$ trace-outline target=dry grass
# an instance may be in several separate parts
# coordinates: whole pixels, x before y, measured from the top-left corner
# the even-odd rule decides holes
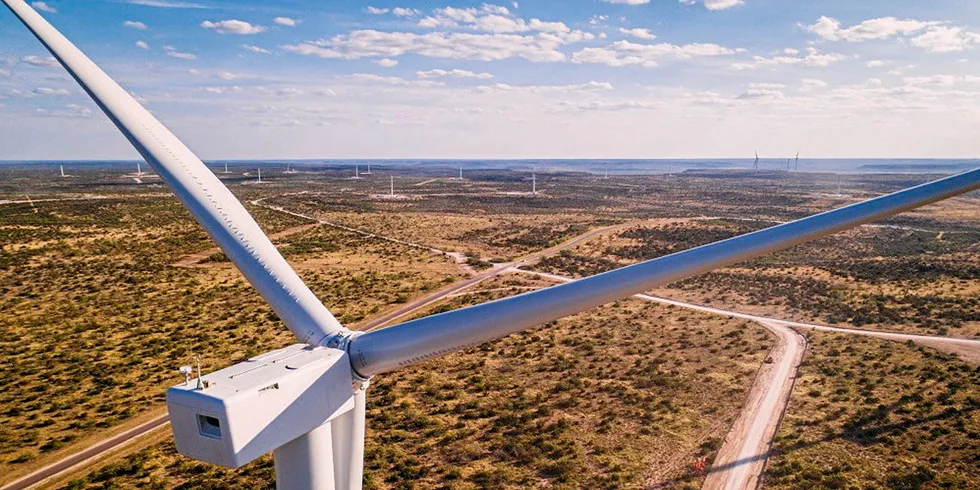
[[[542,486],[557,488],[642,488],[663,483],[676,488],[698,488],[699,479],[687,473],[686,467],[697,455],[712,455],[737,414],[742,399],[771,343],[766,333],[754,325],[633,300],[628,300],[443,358],[375,379],[369,392],[368,432],[365,488],[526,488]],[[168,440],[72,483],[66,488],[97,488],[108,480],[118,488],[252,488],[271,487],[273,472],[268,456],[235,472],[179,458]],[[488,291],[451,300],[449,308],[493,298],[541,284],[511,277],[495,279],[480,287]]]
[[[870,338],[815,332],[810,334],[810,351],[800,373],[784,423],[778,434],[764,481],[765,488],[780,489],[836,488],[899,489],[979,488],[980,482],[977,471],[980,431],[980,371],[952,357],[912,344],[902,344]]]

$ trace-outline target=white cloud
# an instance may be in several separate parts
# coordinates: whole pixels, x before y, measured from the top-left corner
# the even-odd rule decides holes
[[[433,78],[442,77],[465,78],[488,79],[493,77],[493,75],[489,73],[476,73],[471,71],[459,69],[444,70],[442,69],[432,69],[434,70],[422,71],[417,71],[415,75],[419,78]]]
[[[387,68],[393,67],[397,65],[398,65],[398,61],[392,59],[386,58],[382,59],[374,61],[376,62],[374,63],[378,65]]]
[[[37,95],[46,96],[52,96],[69,95],[72,93],[66,89],[58,88],[58,89],[46,87],[39,87],[34,89],[33,93]]]
[[[387,13],[391,10],[387,8],[376,8],[372,6],[367,6],[365,10],[368,13],[374,15],[382,15]]]
[[[146,30],[148,26],[144,23],[139,21],[134,21],[129,20],[125,21],[121,24],[125,27],[133,28],[139,30]]]
[[[50,6],[46,2],[40,1],[36,1],[31,3],[32,7],[38,10],[50,13],[57,13],[58,10]]]
[[[958,83],[966,83],[972,81],[973,77],[959,77],[952,75],[932,75],[934,76],[916,77],[907,77],[902,80],[907,86],[924,86],[947,87],[952,87]]]
[[[980,43],[980,34],[967,31],[961,27],[943,26],[929,28],[925,33],[911,39],[911,45],[933,52],[937,53],[960,52],[972,47],[975,44]]]
[[[766,83],[750,83],[747,90],[735,98],[740,100],[763,99],[781,99],[785,98],[785,94],[781,91],[786,87],[782,84]]]
[[[265,54],[269,54],[272,52],[259,46],[251,45],[244,44],[240,47],[245,50],[254,53]]]
[[[9,71],[4,69],[0,69],[0,77],[9,77],[11,76],[11,72]]]
[[[421,14],[420,9],[396,7],[391,10],[392,14],[399,17],[414,17]]]
[[[565,37],[588,39],[594,38],[594,35],[585,33],[581,31],[574,31],[562,22],[554,21],[544,21],[534,18],[527,21],[513,15],[506,7],[486,4],[479,8],[459,8],[449,7],[434,9],[432,15],[419,20],[418,26],[425,28],[467,28],[479,31],[497,33],[519,33],[533,31],[558,35]]]
[[[866,67],[873,68],[882,67],[889,63],[889,62],[881,60],[871,60],[866,63]]]
[[[641,5],[650,3],[650,0],[601,0],[606,3],[616,4],[637,5]]]
[[[178,1],[162,0],[122,0],[126,3],[137,5],[152,7],[163,8],[201,9],[205,9],[209,8],[208,6],[196,3]]]
[[[163,48],[166,53],[166,55],[177,59],[188,60],[196,60],[197,56],[193,54],[178,51],[175,47],[171,46],[164,46]]]
[[[657,36],[651,33],[649,29],[641,28],[635,28],[629,29],[623,28],[619,28],[618,31],[623,34],[629,36],[635,37],[640,39],[651,40],[656,39]]]
[[[947,22],[937,21],[925,21],[913,19],[899,19],[895,17],[886,17],[867,20],[847,28],[843,28],[840,20],[823,16],[813,25],[800,25],[805,29],[828,41],[841,41],[858,42],[872,40],[880,40],[900,37],[904,39],[908,38],[911,45],[934,53],[959,52],[971,48],[980,42],[980,33],[971,32],[961,27],[951,25]]]
[[[573,85],[539,85],[517,86],[501,83],[476,87],[476,90],[480,92],[528,92],[532,93],[553,92],[572,92],[591,91],[610,90],[614,87],[608,82],[601,82],[591,81],[583,84]]]
[[[930,21],[923,21],[912,19],[899,19],[895,17],[885,17],[866,20],[849,28],[842,28],[842,23],[837,19],[825,16],[821,16],[816,23],[809,25],[800,25],[806,30],[815,34],[828,41],[840,41],[857,42],[892,38],[901,35],[908,35],[919,32],[929,28],[941,26],[944,22]]]
[[[150,49],[149,45],[144,41],[140,40],[135,43],[135,45],[142,49],[146,50]]]
[[[758,56],[754,56],[751,63],[737,62],[732,64],[731,68],[738,70],[745,70],[756,69],[761,67],[783,65],[796,65],[810,67],[825,67],[837,62],[851,58],[849,56],[838,53],[824,53],[813,47],[808,47],[804,56],[776,56],[769,58]]]
[[[86,118],[92,116],[92,110],[87,107],[75,104],[66,104],[65,109],[53,110],[38,108],[35,110],[35,114],[43,117],[64,118]]]
[[[279,25],[291,27],[295,27],[299,22],[295,19],[287,17],[277,17],[273,19],[273,22]]]
[[[210,21],[203,21],[200,26],[206,29],[212,29],[221,34],[251,35],[260,33],[266,31],[266,27],[258,25],[254,25],[244,21],[232,19],[214,22]]]
[[[594,15],[589,19],[589,24],[594,25],[598,25],[601,23],[608,21],[609,17],[608,15]]]
[[[649,109],[660,107],[659,103],[653,101],[641,100],[605,100],[585,101],[576,100],[559,102],[560,106],[568,108],[574,111],[602,111],[619,112],[628,110]]]
[[[564,61],[566,55],[557,49],[562,45],[594,37],[577,31],[561,35],[546,33],[531,35],[501,34],[481,34],[434,32],[424,34],[403,32],[384,32],[373,30],[360,30],[326,39],[293,45],[283,45],[282,49],[299,54],[331,58],[357,59],[367,57],[392,58],[405,54],[414,54],[436,58],[463,59],[490,61],[517,57],[538,62]]]
[[[822,80],[806,78],[801,81],[800,92],[809,92],[818,89],[825,88],[828,84]]]
[[[241,74],[225,71],[221,71],[214,75],[220,79],[228,81],[244,78]]]
[[[598,63],[616,67],[635,65],[650,67],[658,66],[659,60],[666,58],[684,59],[728,55],[735,54],[735,50],[715,44],[696,44],[676,45],[667,43],[653,44],[640,44],[622,40],[602,48],[585,48],[572,54],[572,60],[577,63]]]
[[[428,80],[409,80],[397,77],[374,75],[376,74],[354,74],[346,77],[346,78],[373,83],[404,86],[423,87],[432,87],[445,85],[441,82]]]
[[[60,65],[57,60],[53,57],[48,56],[44,57],[31,55],[29,56],[25,56],[21,58],[21,62],[30,65],[38,67],[46,67],[50,68],[59,67]]]
[[[712,11],[723,10],[746,4],[744,0],[700,0],[704,3],[705,8]],[[692,5],[698,3],[698,0],[679,0],[682,4]]]

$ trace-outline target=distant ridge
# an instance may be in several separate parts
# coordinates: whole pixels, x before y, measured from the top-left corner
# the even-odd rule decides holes
[[[918,173],[935,171],[936,172],[955,172],[971,170],[978,167],[979,163],[975,162],[943,163],[915,163],[915,171]],[[910,164],[886,163],[880,164],[869,164],[861,165],[857,170],[864,171],[901,172],[907,172]]]

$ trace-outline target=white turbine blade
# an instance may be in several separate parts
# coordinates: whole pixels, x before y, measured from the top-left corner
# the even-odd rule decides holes
[[[301,342],[314,344],[345,330],[292,269],[239,201],[201,161],[176,137],[74,45],[22,0],[1,0],[23,22],[79,83],[164,181],[249,281],[272,307]]]
[[[353,339],[348,348],[353,368],[361,376],[368,377],[498,338],[689,277],[772,252],[781,250],[837,232],[980,188],[980,169],[971,171],[810,217],[684,251],[561,285],[412,321],[367,333]]]

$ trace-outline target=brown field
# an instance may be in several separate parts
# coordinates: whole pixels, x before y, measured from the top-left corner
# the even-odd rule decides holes
[[[979,488],[980,479],[977,472],[980,431],[980,372],[977,368],[926,348],[868,338],[816,332],[810,334],[808,359],[804,363],[783,425],[776,439],[764,482],[764,488],[783,489],[836,488],[901,489]]]
[[[716,452],[773,340],[759,327],[741,321],[628,300],[373,380],[369,395],[366,488],[698,488],[701,480],[686,470],[694,457]],[[207,371],[295,342],[277,318],[160,183],[137,184],[106,165],[71,171],[79,178],[52,181],[20,166],[0,169],[2,196],[30,194],[36,205],[0,203],[0,421],[0,474],[6,482],[162,411],[165,387],[180,381],[176,368],[201,354]],[[527,179],[513,172],[475,171],[462,183],[434,175],[398,175],[395,189],[409,199],[385,200],[370,196],[387,191],[387,177],[350,181],[347,170],[327,167],[291,176],[269,172],[269,184],[258,186],[239,173],[225,179],[238,197],[465,256],[476,270],[542,250],[599,227],[630,224],[528,267],[577,277],[663,255],[922,182],[926,176],[854,176],[844,197],[831,196],[837,178],[712,173],[598,179],[580,174],[539,174],[540,196],[527,195]],[[772,487],[799,488],[803,477],[829,482],[821,488],[968,488],[977,484],[964,468],[977,461],[974,371],[927,349],[865,339],[812,334],[815,341],[765,481]],[[973,194],[888,220],[888,228],[863,228],[672,285],[652,293],[750,313],[836,325],[966,337],[980,337],[980,198]],[[353,327],[465,278],[468,271],[441,254],[337,229],[250,203],[248,207],[303,278],[344,324]],[[72,488],[272,488],[270,457],[232,472],[180,457],[164,429],[48,486]],[[500,276],[415,316],[542,287],[529,277]],[[855,442],[870,427],[887,435]],[[894,486],[922,480],[922,486]],[[847,462],[834,459],[846,449]]]

